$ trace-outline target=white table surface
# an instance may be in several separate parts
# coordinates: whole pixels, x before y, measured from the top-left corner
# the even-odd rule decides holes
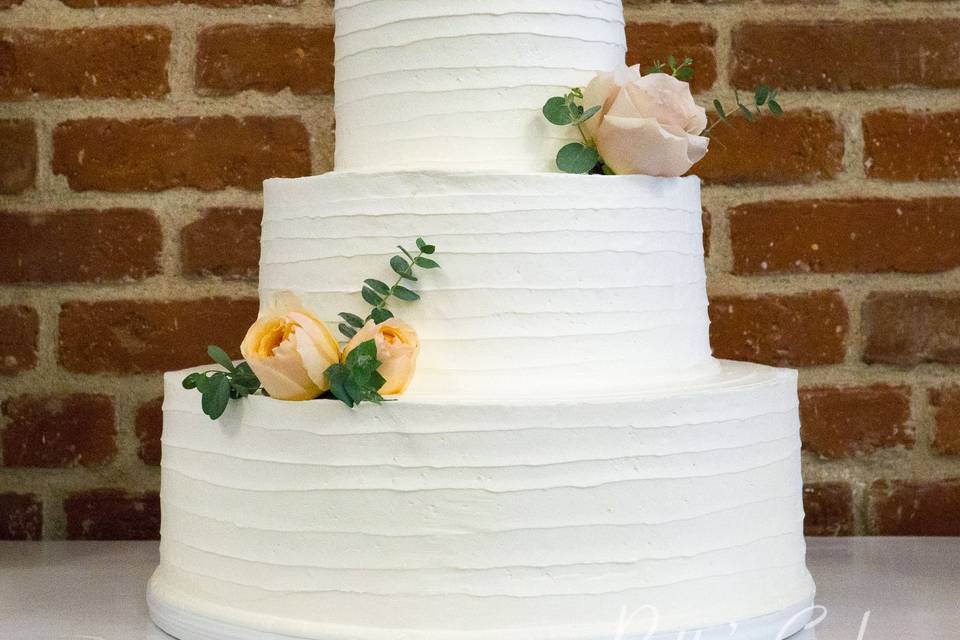
[[[826,616],[814,629],[793,637],[800,640],[960,640],[960,538],[816,538],[808,540],[808,561],[818,586],[817,602],[825,608]],[[144,595],[146,583],[158,560],[157,542],[0,542],[0,640],[171,640],[148,620]]]

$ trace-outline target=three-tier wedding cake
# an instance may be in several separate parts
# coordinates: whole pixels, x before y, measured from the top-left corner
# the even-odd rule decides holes
[[[619,0],[336,0],[336,170],[323,176],[265,182],[260,288],[264,305],[279,291],[293,291],[310,308],[327,312],[357,305],[356,287],[387,248],[421,234],[438,243],[443,265],[418,283],[424,300],[403,309],[403,319],[417,328],[422,346],[416,379],[400,401],[352,408],[332,400],[288,402],[257,394],[232,403],[215,423],[205,418],[196,393],[180,386],[185,372],[166,374],[163,430],[161,563],[149,586],[150,613],[159,626],[181,640],[588,640],[677,636],[779,640],[805,624],[815,588],[805,565],[796,376],[792,371],[712,359],[709,346],[699,179],[624,175],[557,174],[555,152],[577,132],[549,125],[540,113],[545,99],[624,63],[624,16]]]

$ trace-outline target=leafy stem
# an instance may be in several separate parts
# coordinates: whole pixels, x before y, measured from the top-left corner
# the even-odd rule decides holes
[[[394,255],[390,260],[391,269],[399,276],[392,286],[378,279],[370,278],[365,280],[361,292],[363,299],[373,307],[365,319],[350,313],[343,312],[339,314],[343,321],[338,327],[339,331],[349,339],[354,337],[359,329],[363,327],[367,319],[379,324],[393,317],[393,313],[387,308],[391,297],[410,302],[418,300],[421,295],[403,285],[404,280],[415,282],[419,279],[414,274],[414,267],[425,269],[434,269],[440,266],[437,262],[427,256],[436,252],[436,246],[427,243],[423,238],[417,238],[416,243],[418,251],[416,256],[402,246],[398,246],[403,255]]]
[[[222,415],[231,399],[239,399],[257,392],[261,387],[260,381],[246,362],[235,365],[227,353],[220,346],[210,345],[207,352],[213,361],[223,367],[226,371],[214,371],[194,372],[185,377],[182,384],[185,389],[197,389],[202,395],[201,407],[204,413],[215,420]]]
[[[713,105],[716,117],[700,135],[709,136],[712,130],[721,123],[729,124],[730,120],[736,117],[741,117],[748,122],[753,122],[764,115],[764,108],[775,117],[780,117],[784,114],[782,108],[777,100],[778,91],[766,85],[760,85],[753,91],[753,105],[747,105],[741,99],[739,91],[734,91],[735,104],[731,111],[727,110],[719,99],[713,99]]]

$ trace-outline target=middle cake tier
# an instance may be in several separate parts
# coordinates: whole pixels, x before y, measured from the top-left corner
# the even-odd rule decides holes
[[[341,310],[365,316],[370,307],[358,293],[365,279],[396,280],[388,264],[399,243],[411,248],[419,235],[435,245],[441,269],[425,271],[415,286],[423,298],[414,303],[396,302],[390,308],[420,334],[422,347],[414,390],[421,394],[457,395],[506,391],[520,386],[529,393],[597,388],[626,390],[669,379],[691,379],[712,374],[716,366],[710,356],[699,181],[696,177],[582,176],[559,174],[504,175],[435,173],[333,173],[300,179],[276,179],[265,181],[260,286],[262,305],[277,291],[292,290],[322,319],[334,325]]]

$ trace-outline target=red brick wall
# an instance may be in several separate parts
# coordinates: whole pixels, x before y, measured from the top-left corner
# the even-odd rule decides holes
[[[331,0],[0,0],[0,538],[149,538],[157,536],[161,371],[201,362],[206,343],[236,344],[255,310],[260,180],[330,170],[333,145]],[[890,0],[627,2],[631,62],[684,54],[696,59],[695,89],[704,100],[766,81],[782,88],[787,117],[721,131],[699,173],[704,179],[713,344],[718,356],[800,368],[808,532],[819,535],[960,533],[960,280],[960,1]]]

